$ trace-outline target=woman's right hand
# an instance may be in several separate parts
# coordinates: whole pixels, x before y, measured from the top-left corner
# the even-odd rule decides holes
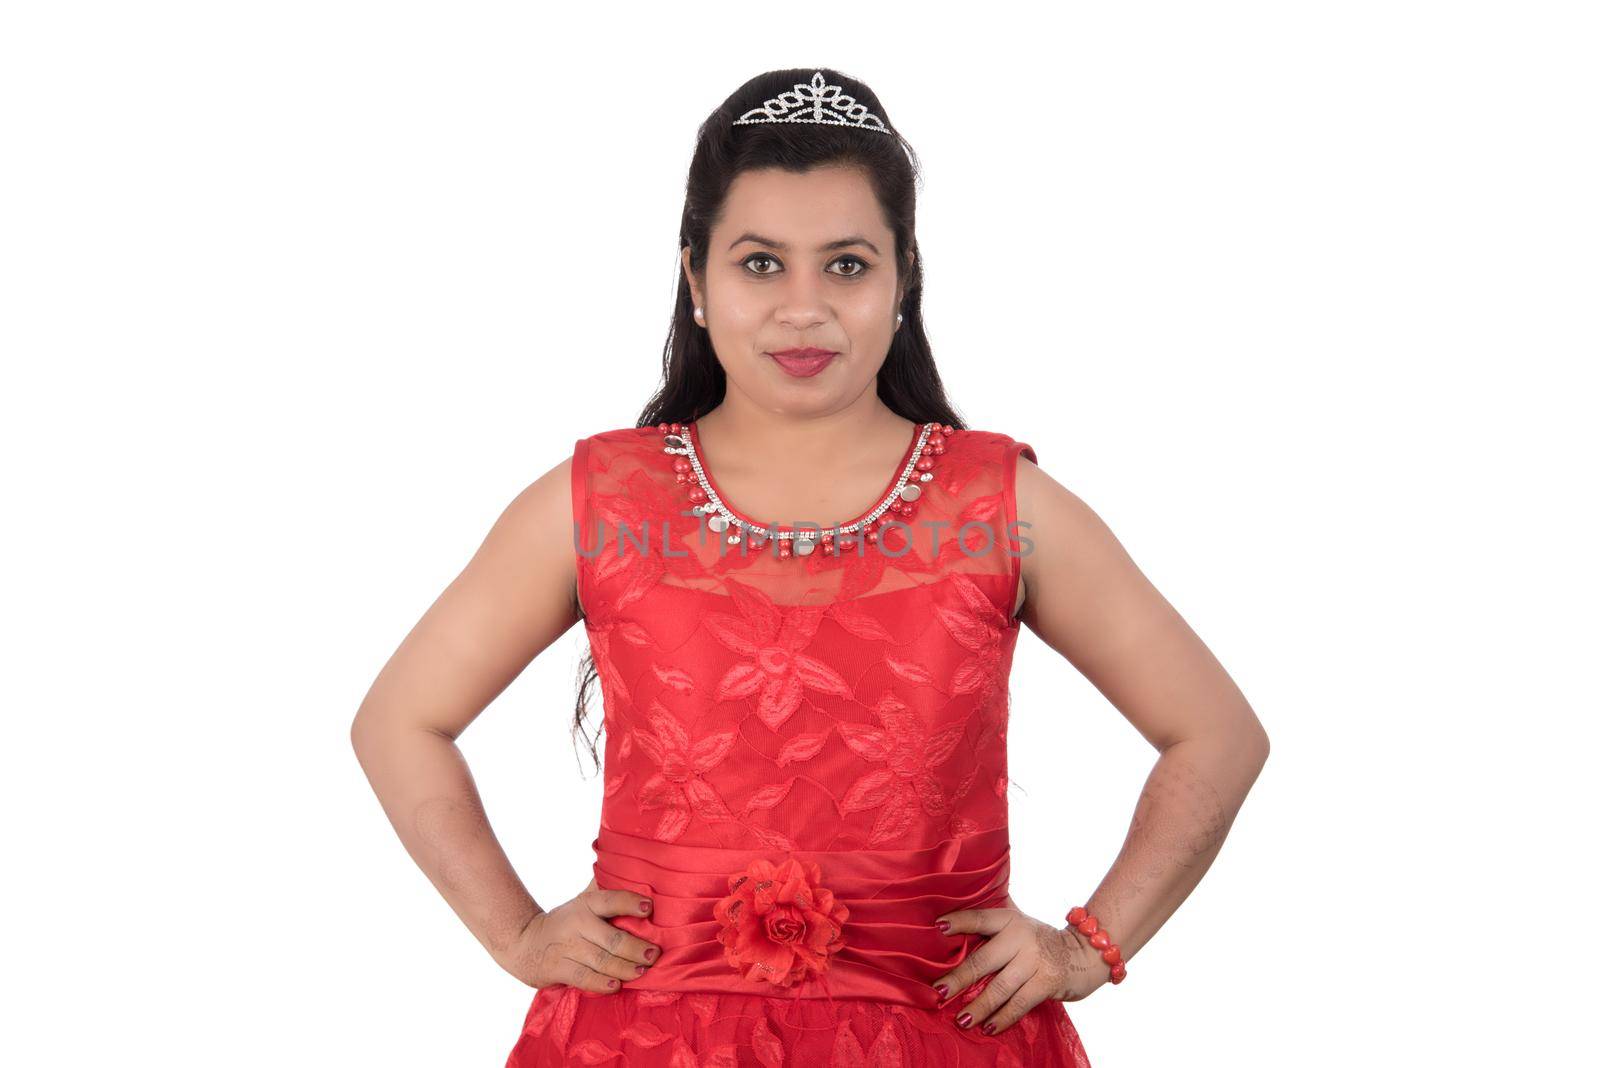
[[[600,993],[616,992],[626,980],[636,979],[660,957],[660,948],[608,922],[607,918],[621,915],[648,916],[651,905],[647,896],[630,891],[601,889],[592,877],[587,887],[572,900],[534,917],[500,958],[501,967],[530,986],[540,988],[558,983]]]

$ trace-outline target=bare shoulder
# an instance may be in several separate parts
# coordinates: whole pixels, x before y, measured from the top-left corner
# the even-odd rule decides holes
[[[1036,619],[1039,605],[1046,596],[1058,601],[1089,595],[1091,591],[1120,576],[1123,582],[1133,581],[1138,569],[1105,521],[1086,500],[1023,455],[1018,457],[1016,479],[1017,518],[1023,535],[1029,540],[1022,557],[1022,582],[1028,592],[1023,604],[1030,606],[1023,618]]]
[[[552,524],[565,528],[562,532],[569,535],[572,516],[572,495],[571,484],[573,457],[566,456],[523,488],[507,507],[506,514],[514,523],[525,526],[543,526]]]
[[[1017,517],[1034,546],[1022,556],[1022,573],[1029,592],[1020,619],[1044,642],[1068,659],[1158,750],[1205,732],[1227,732],[1266,753],[1265,734],[1239,689],[1201,639],[1143,571],[1100,515],[1081,497],[1023,457],[1017,471]]]
[[[517,492],[500,513],[452,587],[456,608],[474,617],[472,626],[482,626],[486,620],[505,631],[506,637],[525,649],[540,649],[579,618],[572,526],[571,457],[565,457]]]
[[[507,554],[523,560],[529,572],[530,583],[547,596],[555,589],[569,590],[576,609],[576,573],[573,534],[573,505],[571,483],[573,458],[568,455],[524,487],[507,506],[485,543],[486,547],[493,543]]]
[[[568,478],[572,466],[567,458],[521,489],[499,514],[468,562],[422,615],[381,672],[357,717],[366,722],[397,722],[434,729],[454,739],[535,657],[580,619],[576,602]]]
[[[1016,489],[1018,520],[1030,524],[1034,533],[1068,534],[1073,533],[1083,534],[1105,525],[1087,502],[1024,455],[1017,456]]]

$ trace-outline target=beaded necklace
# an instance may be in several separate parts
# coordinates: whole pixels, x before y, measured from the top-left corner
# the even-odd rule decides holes
[[[918,425],[898,474],[885,495],[871,509],[851,522],[824,527],[804,525],[797,528],[762,525],[738,513],[723,500],[699,453],[697,424],[693,421],[657,424],[663,436],[663,452],[675,456],[674,469],[677,482],[687,487],[693,515],[708,516],[706,527],[720,534],[726,532],[726,542],[732,546],[747,541],[749,549],[763,549],[769,540],[776,540],[778,559],[809,556],[819,547],[829,556],[855,546],[857,537],[868,543],[877,543],[880,531],[897,520],[905,522],[914,515],[924,484],[933,481],[937,458],[945,453],[948,439],[956,432],[951,425],[931,422]]]

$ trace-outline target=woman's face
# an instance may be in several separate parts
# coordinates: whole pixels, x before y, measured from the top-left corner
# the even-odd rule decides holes
[[[842,409],[872,387],[893,339],[902,290],[896,271],[894,240],[867,179],[855,168],[827,167],[800,174],[774,169],[742,172],[731,185],[721,221],[711,231],[704,280],[690,273],[688,249],[682,251],[683,266],[697,307],[730,385],[766,411],[813,415]],[[819,349],[832,355],[811,356],[791,350]]]

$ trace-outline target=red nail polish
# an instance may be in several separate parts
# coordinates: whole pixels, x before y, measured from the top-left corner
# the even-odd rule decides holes
[[[620,981],[615,978],[611,978],[608,982],[608,986],[614,988],[618,986]]]
[[[956,1022],[959,1027],[966,1028],[972,1023],[972,1017],[970,1013],[965,1012],[957,1017]]]
[[[949,921],[945,920],[938,920],[935,924],[936,927],[944,933],[949,933],[950,927]]]
[[[995,1032],[996,1026],[993,1022],[986,1022],[981,1029],[984,1034],[991,1035]]]
[[[657,956],[658,950],[654,947],[652,947],[647,949],[644,953],[648,961],[653,962]]]
[[[640,902],[639,908],[642,913],[649,913],[653,904],[648,900]]]
[[[636,974],[641,975],[645,974],[647,970],[646,966],[642,964],[636,966]]]
[[[938,984],[933,987],[940,997],[942,999],[948,997],[948,988],[946,984]]]

